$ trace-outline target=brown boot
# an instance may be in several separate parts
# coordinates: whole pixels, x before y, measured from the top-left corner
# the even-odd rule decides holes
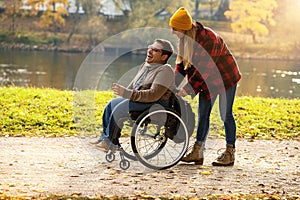
[[[108,152],[110,149],[112,153],[115,153],[116,151],[115,146],[109,141],[107,141],[107,142],[103,140],[104,141],[102,141],[95,145],[97,149],[98,149],[106,153],[108,153]]]
[[[225,151],[211,164],[214,166],[233,166],[234,164],[235,158],[234,153],[235,155],[235,148],[231,146],[227,146]]]
[[[191,152],[186,156],[182,158],[181,157],[181,161],[186,162],[195,162],[195,165],[203,165],[204,158],[203,154],[204,150],[204,147],[201,147],[196,141]]]
[[[104,140],[100,142],[101,143],[96,144],[96,148],[106,153],[109,151],[109,146]]]

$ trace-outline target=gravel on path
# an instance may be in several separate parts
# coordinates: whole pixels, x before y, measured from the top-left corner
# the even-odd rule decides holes
[[[215,167],[210,164],[217,156],[218,149],[224,147],[224,140],[218,138],[214,144],[206,148],[204,166],[198,166],[180,162],[174,167],[164,170],[153,170],[146,167],[137,161],[131,161],[131,167],[127,170],[122,170],[119,166],[120,157],[116,154],[116,161],[109,163],[105,160],[105,154],[89,144],[90,138],[65,137],[53,138],[23,137],[1,137],[0,142],[0,195],[25,196],[34,197],[52,194],[76,195],[89,197],[110,196],[118,196],[149,195],[157,197],[183,196],[196,197],[218,194],[232,195],[237,194],[268,194],[283,197],[295,196],[300,197],[300,141],[292,140],[258,140],[250,141],[242,138],[237,141],[236,161],[234,167]]]

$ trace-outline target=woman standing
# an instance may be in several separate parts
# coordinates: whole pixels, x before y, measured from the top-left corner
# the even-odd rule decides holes
[[[181,7],[171,16],[169,24],[172,29],[172,33],[178,37],[178,53],[176,61],[175,74],[175,80],[177,88],[186,76],[187,82],[178,93],[182,96],[191,95],[193,99],[199,93],[198,112],[198,123],[196,139],[192,152],[181,159],[185,162],[195,162],[195,164],[202,165],[204,160],[203,153],[206,139],[209,131],[211,110],[216,99],[219,95],[219,105],[220,115],[223,122],[226,136],[226,149],[212,164],[215,166],[233,166],[235,158],[236,125],[232,110],[238,81],[242,78],[238,66],[234,57],[221,37],[211,29],[202,25],[200,22],[193,22],[190,14],[185,8]]]

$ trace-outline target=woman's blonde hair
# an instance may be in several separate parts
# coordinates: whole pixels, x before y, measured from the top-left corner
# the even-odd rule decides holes
[[[187,69],[192,65],[192,57],[194,52],[194,48],[196,32],[196,28],[193,24],[192,29],[186,31],[184,37],[178,39],[178,52],[176,60],[176,64],[179,64],[183,62],[184,68]]]

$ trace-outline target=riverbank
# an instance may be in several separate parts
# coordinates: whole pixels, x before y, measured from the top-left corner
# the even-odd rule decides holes
[[[0,49],[3,50],[9,50],[28,51],[54,51],[70,53],[86,53],[90,52],[93,48],[88,45],[84,44],[76,45],[58,45],[38,44],[31,44],[17,43],[13,43],[1,42],[0,45]]]
[[[300,55],[296,53],[298,48],[296,43],[293,48],[293,44],[288,45],[284,44],[271,45],[263,43],[255,44],[247,42],[242,42],[244,37],[245,38],[249,37],[244,35],[238,37],[236,40],[236,34],[222,32],[222,35],[229,45],[230,48],[236,58],[247,59],[258,59],[281,60],[300,60]],[[60,42],[60,44],[34,44],[28,43],[8,42],[2,41],[0,44],[0,49],[3,50],[33,51],[53,51],[71,53],[88,53],[92,51],[97,45],[90,45],[88,41],[82,40],[78,40],[78,41],[67,44],[64,42]],[[121,47],[117,47],[110,46],[109,48],[115,51]],[[144,53],[144,51],[136,51],[132,53]],[[127,49],[131,49],[131,47],[127,47]]]

